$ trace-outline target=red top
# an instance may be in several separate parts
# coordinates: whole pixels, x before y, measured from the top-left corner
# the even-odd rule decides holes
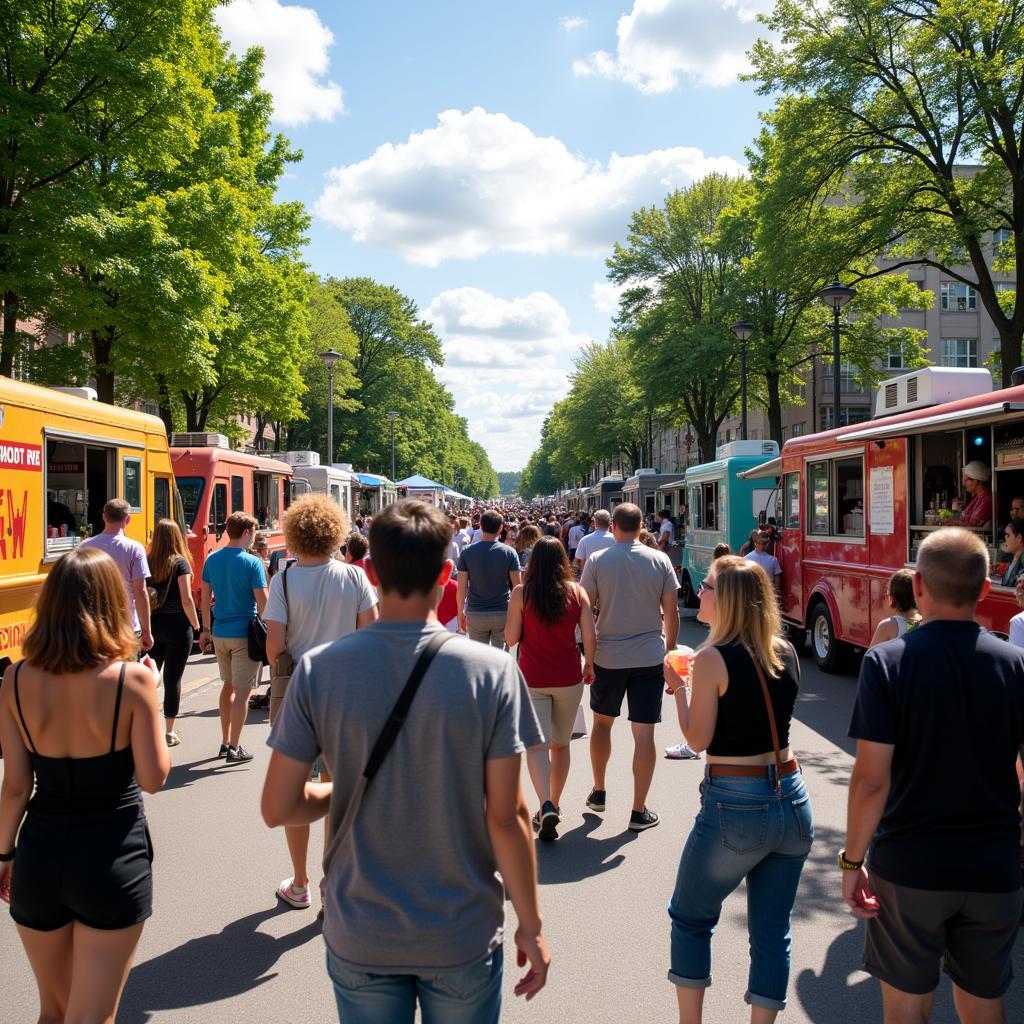
[[[528,601],[524,604],[522,630],[519,647],[519,666],[530,687],[567,687],[579,684],[582,679],[581,658],[576,640],[576,628],[580,617],[581,605],[575,585],[571,585],[568,592],[565,612],[555,624],[539,622]]]
[[[456,618],[458,613],[457,596],[457,584],[455,580],[450,579],[443,585],[443,594],[437,610],[438,619],[442,625],[446,625],[452,620]]]
[[[991,524],[993,515],[993,501],[992,492],[988,490],[983,490],[970,501],[962,512],[959,521],[962,526],[987,527]]]

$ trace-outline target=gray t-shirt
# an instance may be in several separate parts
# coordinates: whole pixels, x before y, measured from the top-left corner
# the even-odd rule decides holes
[[[497,541],[480,541],[467,547],[461,552],[457,565],[458,571],[469,573],[469,586],[466,607],[467,612],[502,612],[507,610],[511,593],[509,572],[519,572],[521,568],[518,554],[512,547]]]
[[[357,566],[333,560],[317,566],[291,565],[271,579],[264,620],[286,624],[287,650],[296,661],[312,649],[332,642],[356,630],[357,617],[377,604],[377,596],[364,571]],[[283,578],[287,572],[288,598],[285,602]]]
[[[578,544],[575,556],[576,560],[585,562],[596,551],[603,550],[614,545],[615,541],[614,535],[608,530],[598,530],[583,537]]]
[[[668,556],[637,541],[617,543],[590,556],[586,561],[580,583],[598,609],[596,665],[610,669],[651,667],[662,663],[666,652],[661,605],[663,596],[674,594],[680,587]]]
[[[448,973],[477,964],[503,942],[504,894],[485,822],[485,761],[512,756],[544,741],[524,679],[510,654],[457,636],[442,647],[423,680],[403,727],[358,810],[351,833],[341,841],[333,838],[325,854],[325,940],[330,951],[357,971],[386,974]],[[275,751],[307,764],[322,755],[334,781],[328,821],[329,833],[334,837],[371,751],[426,641],[440,624],[375,622],[329,646],[314,650],[299,662],[268,743]]]

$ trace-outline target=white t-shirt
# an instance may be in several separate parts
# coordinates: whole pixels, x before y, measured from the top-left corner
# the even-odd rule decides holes
[[[667,544],[669,545],[673,542],[674,536],[674,532],[673,525],[670,519],[666,519],[661,522],[659,529],[659,541],[663,536],[667,535]]]
[[[321,565],[313,566],[292,565],[288,569],[288,598],[286,607],[281,571],[272,578],[263,620],[286,624],[287,649],[296,661],[314,648],[334,641],[355,631],[357,617],[377,604],[377,596],[362,568],[333,559]]]
[[[1013,646],[1024,647],[1024,611],[1010,618],[1009,627],[1009,641]]]
[[[454,533],[452,543],[456,548],[456,561],[463,548],[470,544],[472,539],[468,529],[459,530]]]
[[[772,580],[777,576],[782,574],[782,568],[777,558],[765,552],[760,552],[755,549],[746,555],[745,558],[755,562],[763,568]]]
[[[615,538],[609,530],[596,530],[595,532],[588,534],[581,539],[576,549],[576,560],[586,563],[588,557],[598,551],[614,546]]]

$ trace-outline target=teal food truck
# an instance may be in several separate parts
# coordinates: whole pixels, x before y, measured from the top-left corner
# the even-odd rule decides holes
[[[775,441],[735,441],[717,448],[715,461],[687,469],[684,480],[686,500],[685,545],[682,552],[681,571],[682,599],[686,607],[695,607],[697,590],[708,572],[715,546],[724,542],[737,554],[762,517],[776,516],[777,488],[774,478],[744,479],[736,475],[781,457]]]

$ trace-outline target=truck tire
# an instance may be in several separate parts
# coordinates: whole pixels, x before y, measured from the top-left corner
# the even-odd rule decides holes
[[[688,571],[684,570],[681,575],[681,592],[680,599],[684,608],[693,609],[699,607],[699,602],[696,594],[692,586],[692,582],[690,577]]]
[[[847,645],[837,639],[829,610],[825,602],[818,602],[814,607],[810,619],[810,633],[811,649],[817,665],[824,671],[831,674],[836,674],[840,672],[847,653]]]

